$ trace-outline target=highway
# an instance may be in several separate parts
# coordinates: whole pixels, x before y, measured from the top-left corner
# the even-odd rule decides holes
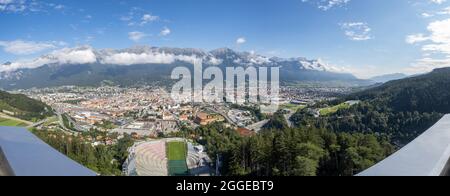
[[[255,132],[259,132],[265,124],[266,124],[270,121],[267,119],[265,120],[263,120],[248,126],[246,128],[250,130],[254,130]]]
[[[38,122],[32,124],[26,127],[27,128],[31,128],[39,126],[49,121],[52,117],[48,117],[50,118],[47,118]]]

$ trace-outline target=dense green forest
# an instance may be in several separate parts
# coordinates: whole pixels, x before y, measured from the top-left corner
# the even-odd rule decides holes
[[[387,137],[398,146],[402,146],[411,141],[430,127],[442,117],[442,114],[434,112],[430,113],[421,113],[417,111],[412,112],[408,111],[396,111],[384,105],[374,105],[369,102],[362,102],[348,109],[342,109],[333,114],[327,116],[315,117],[306,109],[300,110],[290,118],[298,127],[314,127],[336,132],[359,133],[371,133]]]
[[[106,138],[106,133],[97,131],[93,131],[86,133],[80,134],[77,136],[70,135],[60,131],[55,131],[33,130],[32,132],[41,139],[48,144],[65,155],[99,174],[108,176],[113,175],[122,175],[122,166],[128,155],[127,149],[134,144],[134,140],[128,135],[126,135],[122,138],[117,140],[116,144],[109,146],[104,145],[92,146],[91,143],[86,140],[86,138]]]
[[[353,134],[345,133],[335,133],[324,129],[306,128],[265,129],[255,136],[249,137],[243,137],[237,134],[233,129],[227,128],[220,124],[199,127],[194,130],[190,130],[190,134],[196,136],[198,142],[206,146],[208,150],[209,156],[215,160],[218,154],[222,166],[220,171],[222,175],[231,176],[314,176],[347,176],[356,174],[371,166],[381,160],[394,151],[394,147],[384,138],[378,137],[372,134],[365,134],[357,133]]]
[[[14,116],[25,120],[34,121],[44,118],[53,114],[51,107],[41,102],[27,97],[27,96],[19,94],[11,94],[6,92],[0,91],[0,111],[6,110],[15,114]]]
[[[441,113],[450,113],[450,68],[443,68],[432,71],[431,73],[399,80],[392,81],[378,87],[373,88],[350,95],[344,99],[348,100],[355,99],[369,101],[375,106],[379,106],[383,105],[395,111],[402,112],[408,112],[430,113],[434,112]]]
[[[311,114],[310,109],[304,109],[297,112],[292,118],[297,126],[312,126],[338,132],[343,132],[374,133],[378,135],[387,135],[397,146],[403,146],[415,138],[426,130],[439,120],[445,114],[450,113],[450,68],[443,68],[435,70],[431,73],[405,79],[392,81],[380,86],[352,94],[348,96],[332,101],[318,104],[311,108],[319,108],[323,105],[336,105],[349,100],[359,100],[362,102],[350,108],[342,109],[333,114],[316,118]]]

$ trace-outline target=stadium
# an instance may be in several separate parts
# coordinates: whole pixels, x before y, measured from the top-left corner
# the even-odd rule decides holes
[[[193,143],[180,138],[173,138],[169,139],[165,139],[148,141],[136,143],[128,150],[129,155],[123,167],[123,174],[129,176],[208,176],[212,174],[211,160],[206,153],[203,146],[199,145],[194,145]]]

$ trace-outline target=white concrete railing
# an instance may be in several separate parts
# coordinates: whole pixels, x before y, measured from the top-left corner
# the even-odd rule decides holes
[[[442,176],[449,175],[450,143],[450,115],[446,115],[429,129],[417,138],[394,154],[374,166],[357,175],[359,176]]]

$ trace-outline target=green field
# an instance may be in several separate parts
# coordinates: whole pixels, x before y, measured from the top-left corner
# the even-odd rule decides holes
[[[48,120],[42,125],[46,126],[49,126],[56,123],[57,124],[59,120],[60,119],[56,116],[55,116],[48,118]]]
[[[0,126],[6,126],[21,127],[26,127],[27,125],[28,124],[19,121],[8,119],[0,118]]]
[[[186,143],[184,142],[169,142],[167,143],[168,149],[168,159],[171,160],[185,160],[186,158],[187,149],[186,148]]]
[[[187,151],[187,147],[185,142],[181,142],[175,141],[177,142],[168,142],[167,145],[168,168],[170,177],[171,176],[182,176],[187,175],[189,174],[186,162]]]
[[[302,109],[306,107],[307,106],[301,105],[300,105],[288,103],[289,104],[284,104],[280,106],[280,109],[286,109],[294,111],[299,111],[297,110]]]
[[[335,113],[339,110],[343,109],[347,109],[351,107],[350,106],[348,103],[341,103],[341,104],[334,106],[326,108],[321,109],[319,112],[321,116],[325,116],[330,115]]]

